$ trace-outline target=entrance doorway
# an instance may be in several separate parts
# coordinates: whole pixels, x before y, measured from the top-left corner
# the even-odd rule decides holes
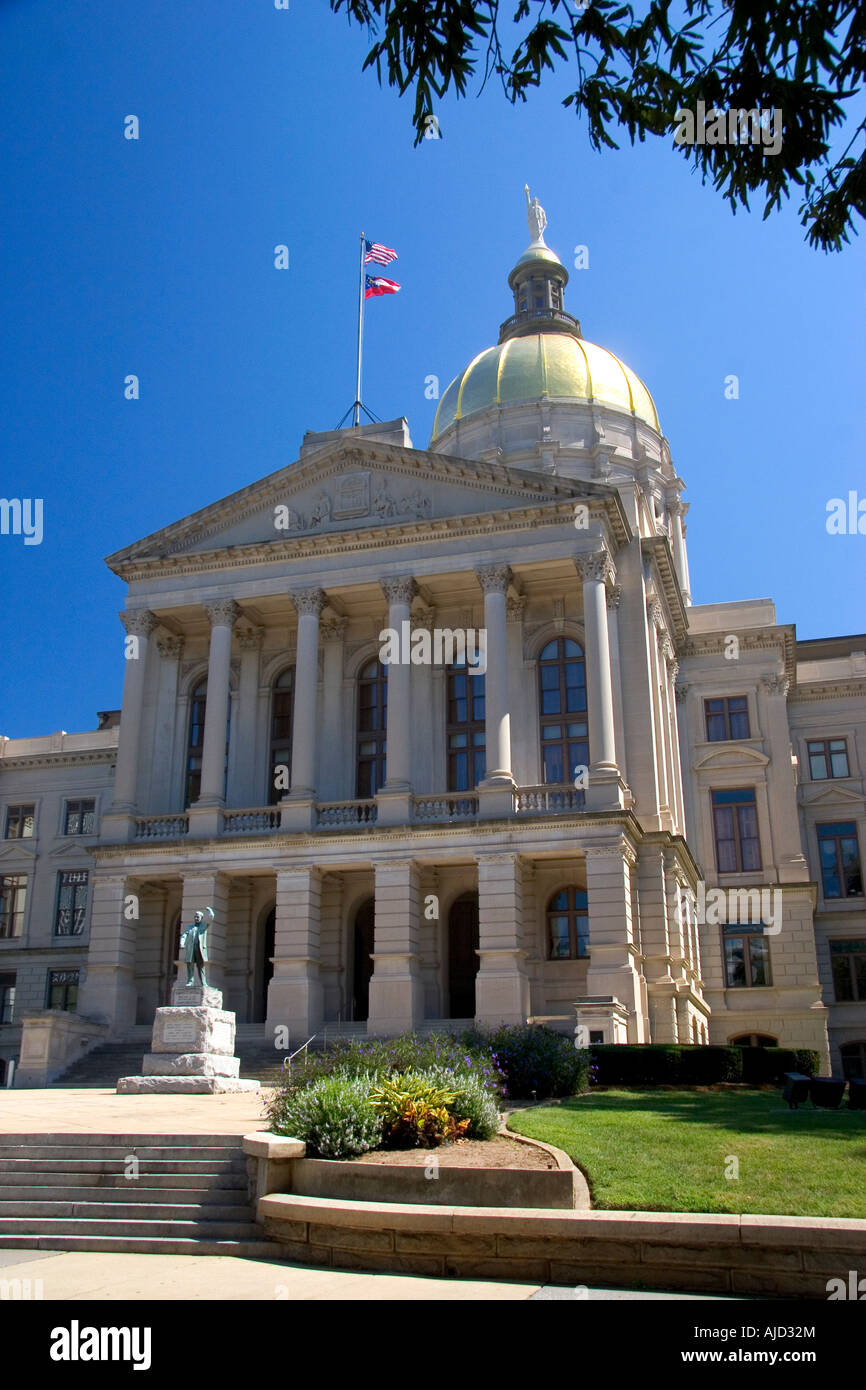
[[[353,948],[353,1001],[352,1016],[355,1021],[366,1021],[369,1015],[369,986],[373,971],[373,965],[375,902],[373,898],[369,898],[359,908],[355,918]]]
[[[264,921],[261,936],[262,943],[261,947],[262,955],[260,979],[261,983],[258,1005],[258,1017],[251,1021],[262,1022],[267,1018],[268,990],[274,972],[273,959],[275,952],[275,907],[270,909]]]
[[[479,938],[479,910],[477,893],[471,892],[463,895],[454,902],[449,912],[448,925],[448,1017],[461,1019],[474,1018],[476,1006],[475,985],[479,962],[478,954]]]

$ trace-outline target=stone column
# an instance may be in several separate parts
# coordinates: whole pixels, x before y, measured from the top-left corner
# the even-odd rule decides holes
[[[501,1023],[524,1024],[530,1013],[530,989],[525,967],[526,953],[523,940],[523,878],[520,857],[514,853],[478,856],[479,926],[479,970],[476,979],[476,1021],[479,1025],[495,1027]]]
[[[349,735],[343,715],[344,667],[344,642],[348,619],[338,618],[321,626],[320,635],[323,641],[323,694],[321,775],[320,800],[341,800],[343,795],[343,766],[350,758]]]
[[[674,563],[681,590],[684,606],[691,606],[690,584],[683,518],[687,507],[678,495],[667,500],[668,511],[671,516],[671,528]]]
[[[268,991],[266,1032],[273,1038],[276,1028],[285,1027],[289,1034],[289,1050],[294,1050],[319,1030],[322,1022],[322,986],[320,978],[321,877],[317,869],[308,867],[278,871],[276,878],[276,898],[274,972]]]
[[[284,799],[281,820],[281,828],[298,829],[310,828],[314,824],[316,792],[316,782],[318,679],[318,655],[320,615],[325,602],[325,594],[319,587],[294,592],[291,597],[298,614],[293,720],[291,787],[288,797]]]
[[[423,1017],[423,985],[419,957],[420,907],[418,868],[411,860],[376,862],[375,869],[374,973],[370,981],[368,1031],[370,1035],[389,1035],[413,1030]]]
[[[522,786],[533,785],[536,779],[533,755],[538,743],[537,727],[529,716],[528,701],[531,682],[524,663],[524,618],[527,600],[523,595],[506,598],[508,690],[508,701],[511,742],[512,771],[515,783]]]
[[[421,795],[430,794],[437,790],[434,771],[434,731],[439,723],[444,725],[434,704],[434,674],[445,675],[444,667],[434,668],[433,664],[424,662],[410,667],[411,741],[411,777],[413,793]],[[416,605],[412,620],[412,631],[425,630],[432,635],[435,624],[435,611],[432,607]]]
[[[256,784],[256,748],[257,714],[260,656],[264,632],[263,628],[247,623],[235,632],[241,654],[236,726],[234,737],[235,749],[230,768],[228,804],[235,807],[255,807],[267,800],[264,788]]]
[[[645,1042],[638,964],[639,950],[634,931],[631,872],[638,859],[631,842],[621,835],[615,842],[585,846],[586,876],[589,917],[589,964],[586,987],[588,996],[618,1001],[628,1013],[628,1042]]]
[[[146,662],[150,635],[159,621],[150,610],[133,611],[119,614],[128,638],[125,648],[127,657],[124,675],[121,718],[111,814],[134,815],[137,809],[137,787],[140,759],[140,735],[143,709]]]
[[[615,742],[617,764],[626,781],[625,735],[622,702],[622,685],[623,681],[619,634],[619,608],[622,597],[622,587],[616,583],[607,590],[606,599],[608,614],[609,640],[614,718]]]
[[[767,775],[773,795],[772,842],[781,883],[806,882],[810,877],[803,851],[797,804],[797,791],[792,758],[791,739],[786,702],[789,688],[789,680],[783,673],[762,676],[758,692],[758,704],[760,724],[766,735],[770,760]]]
[[[606,581],[611,573],[611,565],[606,549],[575,556],[575,564],[582,580],[584,620],[586,643],[586,672],[590,761],[590,786],[586,795],[586,808],[594,810],[621,808],[623,801],[620,775],[616,759],[615,725],[607,609]]]
[[[411,741],[411,667],[403,636],[410,631],[410,604],[415,591],[415,580],[409,576],[380,579],[380,584],[389,606],[388,625],[399,637],[401,661],[389,663],[387,673],[386,780],[377,798],[379,824],[407,824],[411,817],[412,796]]]
[[[209,926],[206,939],[209,959],[206,968],[209,986],[223,991],[225,987],[225,972],[228,948],[229,881],[225,875],[215,872],[184,874],[182,893],[181,916],[178,938],[173,944],[177,969],[177,983],[186,986],[186,962],[180,960],[179,937],[184,928],[192,923],[196,911],[203,911],[208,906],[213,908],[215,915]],[[198,985],[198,974],[194,971],[194,986]]]
[[[484,625],[486,637],[485,708],[486,776],[478,786],[479,808],[481,815],[496,818],[512,814],[515,786],[512,768],[510,705],[508,683],[507,591],[511,578],[510,568],[505,564],[480,568],[475,573],[484,595]]]
[[[90,932],[85,978],[79,994],[78,1013],[108,1024],[111,1037],[122,1037],[136,1022],[137,994],[135,974],[137,937],[140,909],[139,883],[125,875],[96,872],[93,877]]]
[[[207,695],[203,746],[200,794],[196,806],[208,808],[223,807],[225,802],[226,756],[226,734],[229,703],[229,684],[232,629],[240,611],[234,600],[224,599],[203,605],[211,626],[207,684]]]
[[[178,704],[179,671],[184,647],[183,637],[167,634],[157,637],[157,650],[160,655],[155,733],[154,764],[152,768],[150,810],[152,814],[169,813],[178,809],[173,799],[175,730]]]

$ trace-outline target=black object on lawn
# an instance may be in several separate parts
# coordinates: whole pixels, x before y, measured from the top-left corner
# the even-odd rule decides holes
[[[866,1110],[866,1078],[858,1078],[849,1080],[849,1092],[848,1107],[852,1110]]]
[[[837,1109],[841,1103],[844,1094],[846,1083],[845,1078],[825,1077],[817,1078],[813,1077],[810,1083],[810,1097],[814,1106],[829,1109]]]
[[[790,1109],[797,1109],[799,1103],[807,1101],[809,1094],[810,1078],[804,1074],[793,1072],[785,1072],[784,1077],[783,1099],[787,1101]]]

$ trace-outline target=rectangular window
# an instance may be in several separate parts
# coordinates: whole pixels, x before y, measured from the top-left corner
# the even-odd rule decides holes
[[[93,835],[96,830],[95,800],[80,800],[66,802],[65,826],[64,835]]]
[[[0,975],[0,1025],[11,1024],[14,1020],[14,1007],[16,980],[15,973]]]
[[[807,746],[811,780],[823,780],[835,778],[846,778],[850,775],[846,739],[809,740]]]
[[[711,792],[717,868],[719,873],[750,872],[761,868],[761,859],[754,788]]]
[[[771,982],[770,974],[769,943],[763,932],[763,924],[729,925],[724,932],[724,946],[726,986],[732,988],[769,986]]]
[[[824,899],[863,897],[861,868],[856,826],[854,822],[820,824],[816,826],[823,887]]]
[[[89,873],[85,870],[61,872],[58,877],[58,893],[55,923],[55,936],[80,936],[84,930]]]
[[[830,949],[834,983],[835,999],[840,1002],[857,1001],[866,1001],[866,938],[851,940],[830,940]]]
[[[70,970],[52,970],[48,972],[47,1001],[47,1008],[75,1012],[77,1005],[79,980],[80,972],[77,968]]]
[[[6,817],[5,834],[5,839],[15,839],[32,838],[34,834],[35,820],[35,804],[8,806]]]
[[[6,875],[0,877],[0,938],[13,938],[22,936],[27,892],[27,875]]]
[[[707,741],[724,741],[750,738],[750,730],[747,698],[743,696],[708,699],[704,701]]]

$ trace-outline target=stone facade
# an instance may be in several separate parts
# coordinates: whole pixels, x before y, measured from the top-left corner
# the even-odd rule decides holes
[[[49,970],[72,964],[81,972],[76,1008],[121,1038],[167,1002],[176,973],[179,924],[212,905],[209,977],[239,1021],[300,1044],[322,1028],[363,1024],[380,1034],[465,1016],[490,1024],[537,1018],[570,1033],[582,1020],[589,1040],[717,1043],[750,1036],[816,1049],[838,1071],[842,1044],[866,1044],[864,971],[847,990],[833,944],[866,938],[864,899],[850,873],[843,896],[825,898],[817,826],[855,824],[854,843],[866,847],[866,638],[799,643],[768,601],[692,605],[679,477],[666,438],[627,406],[598,399],[502,403],[452,425],[426,451],[413,448],[405,420],[306,437],[296,463],[108,558],[128,587],[121,729],[5,742],[0,749],[0,812],[35,804],[35,835],[1,840],[2,874],[28,880],[19,935],[0,936],[0,979],[16,978],[12,1019],[0,1025],[0,1059],[17,1057],[22,1014],[46,1007]],[[448,662],[387,665],[387,743],[369,711],[382,703],[381,631],[486,632],[484,703],[465,719]],[[759,896],[746,933],[702,918],[701,905],[713,889],[773,890],[771,923]],[[57,874],[68,865],[89,874],[72,936],[56,935]],[[63,834],[67,802],[95,801],[94,834]],[[807,745],[844,739],[845,756],[825,778]],[[484,766],[460,755],[484,745]],[[556,700],[573,700],[557,725]]]

